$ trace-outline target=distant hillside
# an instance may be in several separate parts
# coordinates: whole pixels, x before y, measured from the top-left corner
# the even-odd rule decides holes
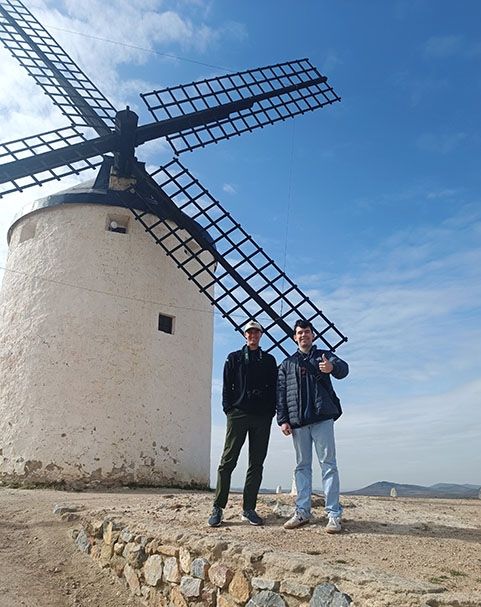
[[[403,484],[386,481],[379,481],[368,486],[354,491],[344,492],[345,495],[385,496],[389,496],[392,488],[395,488],[399,497],[418,497],[451,498],[478,498],[481,485],[463,484],[439,483],[427,487],[418,485]]]

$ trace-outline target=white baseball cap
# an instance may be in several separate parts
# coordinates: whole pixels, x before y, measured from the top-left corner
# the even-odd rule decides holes
[[[250,320],[244,327],[244,332],[246,332],[251,329],[257,329],[261,331],[262,332],[263,330],[261,325],[257,322],[253,320]]]

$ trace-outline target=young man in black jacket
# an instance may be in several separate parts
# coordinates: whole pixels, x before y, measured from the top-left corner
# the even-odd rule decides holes
[[[341,531],[341,522],[342,508],[339,502],[339,478],[336,460],[334,433],[334,421],[338,419],[342,413],[340,402],[333,388],[330,377],[341,379],[348,375],[349,369],[347,363],[336,356],[331,351],[317,349],[313,344],[314,336],[312,324],[304,320],[298,320],[294,327],[294,339],[298,345],[298,351],[283,361],[279,367],[277,399],[277,421],[284,435],[292,435],[296,458],[295,480],[297,489],[296,510],[293,516],[283,526],[287,529],[293,529],[308,523],[311,516],[312,470],[312,447],[314,446],[321,468],[326,512],[329,519],[325,530],[329,533],[337,533]]]
[[[209,526],[215,527],[221,524],[224,509],[227,503],[232,473],[235,468],[243,445],[249,436],[249,460],[243,494],[243,511],[242,518],[253,525],[262,525],[263,521],[256,512],[257,497],[262,479],[263,465],[267,452],[272,418],[275,412],[276,398],[277,364],[273,356],[262,351],[258,344],[263,333],[261,325],[252,319],[244,328],[246,343],[242,349],[229,354],[224,366],[223,383],[223,409],[227,417],[227,424],[224,448],[218,471],[217,482],[213,510],[208,522]]]

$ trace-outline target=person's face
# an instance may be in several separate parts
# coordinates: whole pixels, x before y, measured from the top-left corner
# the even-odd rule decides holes
[[[259,343],[262,333],[259,329],[252,328],[245,332],[245,336],[247,345],[250,349],[256,349],[259,347]]]
[[[297,344],[301,348],[305,350],[309,349],[312,345],[314,338],[313,332],[309,327],[307,328],[296,327],[296,330],[294,335],[294,339]]]

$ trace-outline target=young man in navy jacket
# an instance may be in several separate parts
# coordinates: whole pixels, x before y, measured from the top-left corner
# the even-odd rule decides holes
[[[283,361],[279,368],[277,398],[277,421],[284,435],[288,436],[292,435],[296,458],[295,481],[297,489],[296,510],[293,516],[283,526],[287,529],[293,529],[308,523],[311,516],[312,470],[312,447],[314,446],[321,468],[326,512],[329,519],[325,530],[329,533],[337,533],[341,531],[341,522],[342,508],[339,502],[339,478],[336,460],[334,433],[334,422],[342,413],[340,402],[333,388],[330,377],[341,379],[347,376],[349,369],[348,364],[329,351],[317,349],[313,344],[314,336],[312,324],[308,321],[298,320],[294,327],[294,339],[298,345],[297,352]]]

